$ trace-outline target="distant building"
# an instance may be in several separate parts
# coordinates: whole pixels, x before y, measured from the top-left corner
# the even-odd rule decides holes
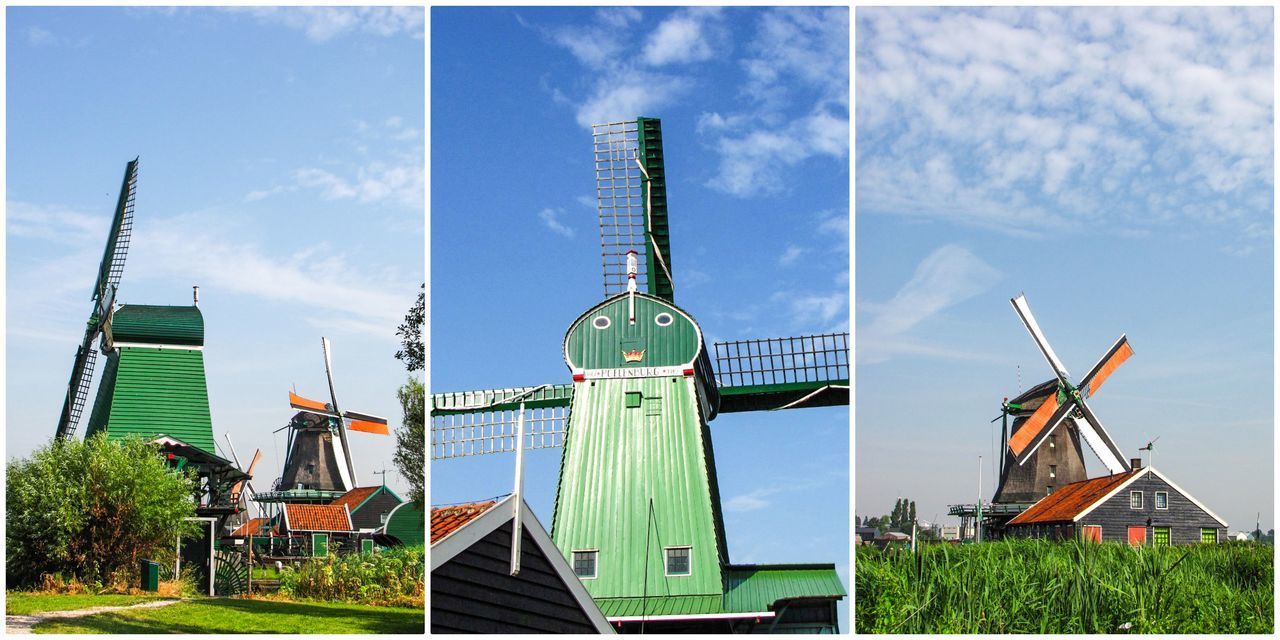
[[[958,540],[960,539],[960,529],[959,525],[942,525],[939,534],[942,539],[947,541]]]
[[[349,511],[352,525],[356,530],[363,532],[373,532],[385,526],[390,515],[403,501],[387,486],[376,486],[355,488],[330,503],[336,506],[346,506]]]
[[[1228,540],[1240,541],[1242,542],[1250,540],[1252,534],[1247,532],[1239,531],[1235,531],[1229,533],[1227,537]]]
[[[1018,537],[1040,537],[1058,540],[1079,537],[1095,541],[1119,541],[1137,545],[1142,544],[1165,545],[1223,541],[1227,535],[1227,522],[1152,467],[1142,468],[1139,459],[1131,461],[1134,470],[1065,485],[1037,502],[1007,524],[1008,535]]]
[[[860,544],[870,544],[878,537],[879,531],[874,527],[855,527],[855,543]]]

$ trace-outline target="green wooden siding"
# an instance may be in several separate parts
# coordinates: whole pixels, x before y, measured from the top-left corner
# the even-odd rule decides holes
[[[710,459],[709,434],[697,408],[693,377],[595,380],[576,383],[563,456],[553,523],[553,539],[567,558],[576,550],[598,549],[597,578],[582,581],[595,598],[614,597],[723,594],[721,564],[727,561],[719,503]],[[665,576],[664,547],[691,546],[691,576]],[[639,407],[626,407],[626,392],[638,392],[647,400]],[[647,560],[648,594],[644,589],[646,535],[649,552]]]
[[[699,331],[691,318],[672,304],[657,298],[638,293],[635,297],[636,324],[629,324],[628,293],[616,296],[598,305],[580,317],[571,327],[565,339],[565,356],[571,367],[590,369],[653,366],[675,366],[690,363],[697,358],[702,348]],[[645,351],[641,362],[625,362],[623,352],[633,348]],[[670,313],[673,321],[667,326],[659,326],[655,320],[660,313]],[[610,325],[604,329],[596,329],[592,323],[599,317],[609,317]]]
[[[412,502],[404,502],[389,515],[385,530],[386,535],[394,537],[407,546],[425,546],[425,513],[420,506]]]
[[[124,305],[112,314],[111,333],[114,342],[202,346],[204,341],[204,328],[202,315],[196,306]]]
[[[662,140],[661,123],[659,119],[642,117],[637,119],[638,131],[638,155],[645,167],[646,177],[642,179],[644,190],[643,203],[650,233],[646,241],[645,257],[647,262],[645,269],[649,293],[673,302],[673,284],[668,274],[675,272],[671,261],[670,234],[667,210],[667,197]]]
[[[160,434],[167,434],[211,453],[215,453],[202,351],[198,350],[139,347],[122,347],[110,356],[91,417],[86,437],[103,430],[111,437],[123,437],[132,433],[148,439]]]

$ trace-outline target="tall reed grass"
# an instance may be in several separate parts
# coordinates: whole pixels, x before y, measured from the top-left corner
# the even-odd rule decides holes
[[[1249,543],[1164,547],[1133,547],[1118,543],[1051,542],[1042,540],[1004,540],[974,545],[924,545],[916,555],[906,549],[857,547],[855,570],[855,629],[864,633],[1273,633],[1273,547]]]

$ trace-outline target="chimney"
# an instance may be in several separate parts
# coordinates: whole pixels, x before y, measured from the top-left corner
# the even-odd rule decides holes
[[[193,306],[198,306],[199,300],[199,286],[194,284],[193,289]]]
[[[1131,458],[1131,466],[1134,471],[1142,469],[1142,462],[1141,458]]]

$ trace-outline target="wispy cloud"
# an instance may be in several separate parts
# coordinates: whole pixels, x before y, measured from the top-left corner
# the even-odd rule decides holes
[[[1088,8],[1078,9],[1038,8],[961,9],[869,8],[858,12],[858,206],[866,212],[920,217],[1021,235],[1090,229],[1125,230],[1191,224],[1243,228],[1256,224],[1271,226],[1273,79],[1271,8]]]
[[[782,255],[778,258],[778,264],[782,266],[789,266],[795,263],[801,257],[806,254],[809,250],[794,244],[788,244]]]
[[[574,237],[575,233],[573,229],[567,226],[560,221],[559,216],[564,215],[564,210],[559,208],[544,208],[539,212],[538,216],[544,225],[553,232],[562,236],[570,238]]]
[[[380,123],[354,122],[351,143],[355,160],[331,163],[323,167],[309,166],[295,169],[282,184],[252,190],[243,197],[244,202],[254,202],[281,194],[307,190],[318,192],[326,200],[352,200],[362,203],[390,202],[413,210],[421,210],[425,203],[425,182],[421,159],[422,138],[420,129],[405,126],[401,117],[393,116]]]
[[[699,131],[711,137],[722,158],[717,173],[706,185],[738,197],[785,192],[787,169],[813,157],[828,157],[841,162],[848,156],[849,123],[848,116],[848,9],[841,8],[777,9],[763,14],[742,66],[748,77],[740,92],[746,98],[743,110],[732,113],[707,113],[699,120]],[[741,122],[752,122],[750,132],[742,134]]]
[[[869,316],[869,321],[859,324],[857,358],[860,363],[885,362],[897,353],[941,357],[968,357],[964,352],[925,344],[910,335],[912,330],[951,307],[987,290],[1002,278],[1002,274],[965,248],[958,245],[950,244],[937,249],[921,261],[911,279],[886,303],[860,303],[860,311]]]
[[[131,302],[129,284],[158,279],[199,283],[206,291],[245,295],[259,300],[286,305],[301,317],[323,317],[325,324],[390,340],[416,290],[415,278],[382,271],[367,271],[358,261],[325,244],[310,245],[283,256],[244,238],[253,235],[209,222],[228,218],[204,212],[151,221],[135,232],[120,302]],[[29,338],[69,341],[78,339],[83,314],[87,314],[93,277],[96,273],[109,222],[109,215],[91,215],[65,208],[9,202],[7,232],[12,236],[71,246],[53,258],[32,260],[11,267],[9,303],[28,309],[10,331]],[[340,327],[329,321],[337,315],[342,319]]]
[[[424,11],[421,7],[396,6],[392,7],[227,7],[222,10],[251,15],[262,23],[279,25],[303,32],[309,40],[320,43],[352,33],[361,33],[384,37],[389,37],[403,34],[416,38],[423,38]]]

